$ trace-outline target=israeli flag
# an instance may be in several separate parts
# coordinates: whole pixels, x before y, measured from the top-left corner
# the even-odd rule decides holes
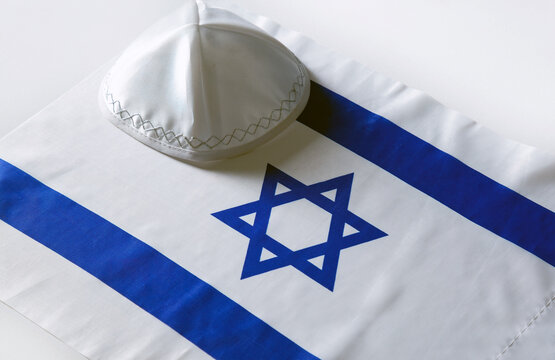
[[[135,141],[105,120],[98,104],[98,90],[108,68],[104,67],[0,141],[0,299],[91,359],[555,359],[555,159],[535,149],[501,138],[419,92],[376,73],[270,21],[218,0],[207,5],[232,11],[286,45],[310,71],[310,96],[303,113],[276,138],[244,155],[203,167],[182,162]]]

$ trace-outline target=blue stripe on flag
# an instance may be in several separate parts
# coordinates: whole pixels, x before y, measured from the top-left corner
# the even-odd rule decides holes
[[[555,213],[545,208],[466,165],[454,157],[442,151],[382,117],[313,82],[309,101],[298,121],[304,124],[387,171],[400,179],[450,208],[471,221],[530,252],[555,267]]]
[[[7,162],[0,160],[0,219],[87,271],[166,324],[213,357],[220,359],[317,359],[315,357],[217,290],[146,244],[106,220],[52,189]]]

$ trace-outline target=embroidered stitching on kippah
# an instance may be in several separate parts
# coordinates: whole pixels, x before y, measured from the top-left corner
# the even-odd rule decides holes
[[[127,109],[123,108],[119,100],[115,100],[107,85],[106,87],[105,100],[111,107],[111,112],[120,120],[127,125],[135,129],[140,130],[158,140],[167,142],[167,143],[182,149],[190,148],[195,149],[205,146],[211,150],[220,145],[228,146],[234,139],[240,142],[244,140],[247,135],[255,135],[259,128],[268,129],[274,121],[276,123],[282,120],[283,114],[291,112],[291,106],[297,102],[302,89],[305,85],[305,77],[301,68],[300,64],[297,64],[299,73],[288,94],[288,99],[280,100],[280,108],[272,110],[269,115],[259,118],[257,122],[251,123],[246,129],[236,128],[229,134],[222,137],[213,135],[205,140],[195,137],[188,137],[181,134],[176,135],[172,130],[167,130],[160,126],[155,126],[150,120],[146,120],[138,113],[131,114]]]

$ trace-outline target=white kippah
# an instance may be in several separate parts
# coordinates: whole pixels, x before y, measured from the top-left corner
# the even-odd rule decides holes
[[[105,78],[101,91],[102,106],[109,111],[108,117],[118,127],[139,141],[165,154],[191,161],[205,161],[226,158],[245,152],[275,136],[296,118],[304,108],[309,95],[310,82],[306,68],[285,46],[253,25],[227,10],[205,7],[201,1],[190,1],[182,10],[166,18],[147,31],[125,50]]]

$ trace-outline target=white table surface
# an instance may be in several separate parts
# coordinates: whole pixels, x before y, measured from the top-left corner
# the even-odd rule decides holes
[[[235,0],[246,8],[274,19],[287,27],[304,33],[317,41],[378,71],[428,93],[446,105],[461,112],[502,135],[555,154],[555,2],[550,0],[519,1],[515,0],[420,0],[350,0],[334,1],[312,0],[281,0],[277,1]],[[2,2],[0,8],[0,138],[59,96],[120,51],[145,28],[157,19],[180,5],[180,0],[106,0],[84,1],[58,0],[21,0]],[[5,305],[0,303],[0,359],[12,360],[29,359],[58,360],[85,359],[76,352]]]

